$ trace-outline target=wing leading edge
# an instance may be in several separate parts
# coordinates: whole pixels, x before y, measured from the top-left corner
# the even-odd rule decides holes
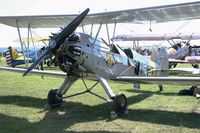
[[[198,40],[200,39],[200,35],[199,33],[187,34],[156,34],[152,33],[150,34],[136,34],[118,35],[111,39],[114,39],[112,40],[128,41],[155,41],[170,40],[176,39],[187,40]]]
[[[33,70],[29,73],[37,75],[43,75],[57,77],[65,78],[67,75],[67,74],[62,72],[48,71]],[[14,72],[24,73],[26,70],[27,69],[17,68],[4,67],[0,67],[0,70],[4,70]]]
[[[111,80],[125,82],[136,83],[153,84],[167,84],[184,85],[200,85],[200,77],[130,77],[124,76],[122,77],[118,77]]]
[[[132,83],[136,82],[136,83],[153,84],[171,84],[188,85],[200,85],[200,77],[134,77],[120,76],[122,77],[118,77],[111,79],[111,80],[123,82],[127,82]],[[29,74],[42,75],[57,77],[65,78],[67,75],[67,74],[62,72],[44,71],[34,70]],[[27,69],[16,68],[4,67],[0,67],[0,70],[4,70],[14,72],[24,73],[26,70]]]
[[[196,1],[198,2],[192,2],[177,4],[165,5],[161,6],[149,7],[133,9],[116,11],[107,12],[90,14],[86,17],[83,23],[87,25],[88,24],[98,24],[100,23],[102,18],[105,17],[104,22],[105,23],[129,23],[149,21],[161,22],[174,21],[184,20],[195,19],[199,19],[200,17],[200,1]],[[73,19],[78,15],[76,14],[67,15],[49,15],[27,16],[1,16],[0,19],[0,23],[10,26],[16,27],[16,22],[17,22],[20,28],[27,28],[29,24],[33,28],[51,28],[63,26],[70,22]]]

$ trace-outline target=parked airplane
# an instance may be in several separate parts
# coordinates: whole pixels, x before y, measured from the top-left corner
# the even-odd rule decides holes
[[[95,14],[90,14],[87,16],[89,9],[87,9],[77,16],[73,15],[59,16],[39,16],[23,17],[23,19],[20,17],[0,17],[0,23],[4,23],[11,26],[16,26],[16,20],[19,22],[17,26],[22,27],[30,24],[34,27],[45,27],[58,25],[74,18],[60,33],[54,35],[49,42],[49,46],[38,59],[34,61],[32,65],[27,70],[23,69],[0,67],[1,70],[5,70],[19,72],[24,72],[24,76],[30,73],[64,77],[65,79],[61,86],[57,89],[50,90],[48,94],[48,104],[53,108],[61,106],[63,99],[82,94],[87,93],[87,92],[105,100],[105,98],[93,92],[92,89],[99,83],[101,84],[113,105],[113,110],[119,115],[124,113],[127,109],[127,101],[126,96],[122,93],[115,95],[112,90],[107,81],[111,80],[123,82],[127,82],[154,83],[159,84],[166,83],[200,85],[200,77],[149,77],[154,75],[151,70],[156,69],[156,64],[152,61],[147,59],[140,55],[131,51],[130,56],[127,55],[118,45],[114,44],[110,45],[98,38],[99,32],[103,23],[124,22],[132,22],[135,20],[142,21],[149,20],[151,17],[159,22],[183,19],[192,19],[199,18],[200,14],[196,10],[200,11],[200,2],[195,2],[193,3],[188,3],[164,6],[146,8],[111,12],[107,12]],[[33,70],[33,68],[39,64],[47,54],[54,54],[58,65],[63,72],[54,72]],[[75,31],[80,23],[87,24],[97,23],[97,22],[101,24],[95,38],[85,33],[76,33]],[[82,79],[83,83],[86,87],[86,91],[65,97],[64,95],[77,79]],[[88,87],[84,79],[89,79],[98,81],[91,87]],[[161,72],[167,65],[161,63],[158,71]],[[161,48],[162,54],[160,57],[167,55],[165,49]],[[165,58],[161,58],[160,62],[166,62]],[[184,10],[184,15],[179,15]],[[167,14],[169,15],[164,15],[161,13]],[[62,19],[67,18],[69,19]]]
[[[124,41],[168,41],[168,42],[172,41],[172,46],[167,49],[167,51],[169,58],[169,66],[176,66],[178,62],[179,63],[189,63],[195,66],[195,64],[199,63],[200,61],[200,57],[195,55],[192,55],[192,49],[196,48],[200,48],[200,46],[191,46],[189,43],[189,41],[194,40],[199,40],[200,38],[200,34],[180,34],[182,33],[176,34],[156,34],[152,33],[150,34],[141,34],[123,35],[118,35],[112,38],[113,40]],[[184,41],[174,42],[173,40],[175,39],[186,40],[188,41]],[[159,49],[159,46],[158,47]]]
[[[20,51],[16,51],[13,47],[10,46],[6,52],[6,61],[7,65],[14,67],[16,67],[18,65],[26,64],[26,60],[29,64],[30,63],[34,62],[37,58],[45,49],[45,47],[43,47],[40,49],[35,51],[33,50],[28,52],[24,54],[24,57],[23,55]],[[44,58],[46,59],[49,57]]]
[[[29,57],[25,56],[25,57],[19,52],[14,49],[14,48],[10,46],[6,52],[6,61],[7,65],[9,65],[13,67],[16,67],[18,65],[25,64],[25,58],[29,63],[33,62],[33,58],[35,57],[35,54],[32,54],[32,51],[31,54],[27,54],[30,55]]]

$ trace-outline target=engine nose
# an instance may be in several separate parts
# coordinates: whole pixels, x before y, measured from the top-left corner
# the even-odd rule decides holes
[[[80,56],[81,54],[81,47],[79,46],[69,46],[68,51],[75,56]]]

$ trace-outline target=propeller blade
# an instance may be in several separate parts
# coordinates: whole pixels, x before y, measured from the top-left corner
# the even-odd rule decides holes
[[[43,60],[45,56],[49,54],[54,50],[55,50],[60,47],[60,46],[70,34],[72,34],[83,20],[85,18],[89,11],[89,8],[88,8],[79,15],[72,21],[57,35],[52,38],[49,42],[49,46],[45,52],[39,56],[39,58],[35,61],[34,62],[26,71],[23,75],[24,76],[25,76],[36,66]]]
[[[83,20],[86,16],[89,11],[89,8],[88,8],[84,11],[78,16],[70,23],[59,33],[59,35],[54,37],[53,40],[55,40],[56,44],[55,48],[56,47],[57,48],[64,42],[67,37],[73,33]]]
[[[31,66],[25,71],[27,72],[24,72],[23,76],[25,76],[36,66],[43,60],[45,56],[49,54],[51,51],[51,50],[49,47],[45,52],[40,55],[37,60],[35,60]]]

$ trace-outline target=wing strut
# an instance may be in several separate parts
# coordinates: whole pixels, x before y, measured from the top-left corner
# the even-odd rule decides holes
[[[22,38],[21,37],[21,33],[19,27],[18,20],[16,20],[16,25],[17,29],[20,42],[23,56],[24,56],[24,60],[26,68],[28,68],[28,63],[26,62],[28,62],[26,58],[25,59],[25,54],[23,46]]]
[[[114,24],[113,37],[114,39],[116,28],[116,23],[117,25],[116,21]],[[112,50],[113,45],[114,41],[112,38],[112,43],[110,51],[111,50]]]

